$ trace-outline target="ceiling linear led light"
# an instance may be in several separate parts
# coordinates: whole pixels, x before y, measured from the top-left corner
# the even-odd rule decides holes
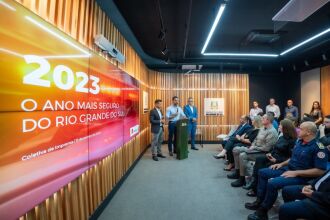
[[[221,4],[221,5],[218,12],[214,22],[209,33],[207,38],[202,49],[201,54],[205,56],[236,56],[255,57],[273,57],[273,58],[277,57],[282,56],[309,42],[329,32],[330,32],[330,28],[329,28],[314,36],[290,48],[284,51],[278,55],[279,54],[269,54],[249,53],[205,53],[205,51],[209,43],[217,25],[224,11],[226,5],[225,4]]]
[[[221,5],[218,12],[214,22],[209,33],[207,38],[202,49],[201,53],[204,54],[205,51],[214,32],[216,27],[217,27],[217,25],[224,11],[226,5],[225,4],[221,4]]]
[[[306,40],[301,42],[302,43],[299,43],[296,45],[286,50],[279,54],[282,56],[294,50],[299,47],[300,47],[305,44],[317,38],[318,38],[327,33],[330,32],[330,28],[329,28],[323,31],[318,34],[314,35],[316,36],[311,37]]]
[[[276,54],[265,54],[249,53],[205,53],[202,55],[209,56],[242,56],[259,57],[277,57],[280,55]]]
[[[2,5],[10,10],[15,11],[16,11],[16,9],[7,3],[3,2],[5,1],[0,0],[0,5]]]
[[[276,54],[266,54],[248,53],[205,53],[205,51],[208,45],[219,22],[224,11],[226,6],[225,4],[221,4],[216,17],[214,21],[210,31],[202,49],[201,54],[203,54],[205,56],[241,56],[260,57],[278,57],[278,55]]]
[[[276,54],[266,54],[248,53],[203,53],[203,55],[210,56],[242,56],[261,57],[278,57],[279,55],[282,56],[304,45],[305,44],[330,32],[330,28],[327,29],[311,37],[306,40],[301,42],[294,46],[284,51],[278,55]]]
[[[80,47],[61,36],[57,33],[51,30],[47,27],[30,17],[29,16],[25,16],[26,19],[37,26],[49,33],[58,38],[69,45],[82,52],[86,56],[88,57],[92,55],[87,51],[81,48]]]

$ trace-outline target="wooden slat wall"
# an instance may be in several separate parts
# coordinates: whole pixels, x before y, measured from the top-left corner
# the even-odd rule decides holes
[[[198,108],[202,110],[202,97],[222,97],[233,100],[230,105],[226,106],[226,115],[222,117],[200,117],[199,124],[206,125],[201,127],[205,135],[204,139],[213,140],[216,134],[229,131],[225,125],[238,123],[239,116],[248,111],[248,76],[240,74],[230,74],[226,75],[212,74],[187,76],[175,74],[158,73],[148,70],[137,54],[107,17],[94,0],[15,0],[23,5],[91,49],[98,51],[93,42],[93,37],[97,34],[101,33],[113,43],[126,57],[126,64],[120,64],[115,61],[110,61],[140,81],[141,88],[140,95],[140,117],[141,133],[131,141],[101,161],[94,167],[83,174],[20,218],[21,220],[34,219],[87,219],[112,189],[140,154],[150,142],[150,136],[148,114],[143,114],[142,103],[142,90],[149,92],[150,107],[156,97],[163,99],[165,106],[169,106],[172,95],[178,95],[185,102],[189,96],[195,97]],[[177,90],[173,88],[188,88],[191,90]],[[209,87],[216,90],[202,90]],[[153,85],[152,90],[148,85]]]
[[[330,115],[330,65],[321,68],[321,104],[323,111],[324,115]]]
[[[241,115],[249,113],[249,91],[248,74],[228,74],[210,73],[194,74],[190,75],[170,73],[162,73],[151,71],[149,71],[150,94],[150,106],[153,106],[154,100],[159,98],[163,100],[164,109],[171,104],[171,100],[172,96],[176,95],[180,98],[181,106],[186,104],[188,97],[193,97],[196,105],[199,111],[198,125],[202,132],[204,140],[215,141],[218,134],[225,133],[229,131],[229,125],[237,124]],[[225,116],[204,116],[204,98],[225,98]],[[165,129],[165,135],[167,135],[167,129]]]
[[[95,166],[55,193],[46,200],[20,218],[21,220],[40,219],[49,219],[53,220],[58,219],[75,219],[80,220],[87,219],[94,211],[106,196],[113,188],[149,143],[150,137],[148,118],[148,114],[144,114],[142,109],[140,109],[140,125],[141,133],[128,143],[101,161]],[[97,52],[98,49],[93,44],[93,39],[95,35],[101,33],[113,43],[126,56],[126,62],[122,66],[115,61],[109,60],[114,64],[140,81],[141,89],[140,97],[142,97],[142,90],[149,92],[148,83],[148,70],[133,48],[132,48],[107,17],[94,0],[15,0],[68,34],[81,43]],[[142,99],[140,99],[140,106],[142,107]]]

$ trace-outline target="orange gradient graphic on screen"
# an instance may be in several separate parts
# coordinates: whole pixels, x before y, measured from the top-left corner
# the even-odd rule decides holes
[[[16,219],[78,176],[101,159],[108,155],[134,137],[139,132],[139,86],[136,80],[114,66],[98,55],[94,53],[13,0],[1,1],[0,8],[0,137],[1,142],[0,153],[0,213],[1,219]]]

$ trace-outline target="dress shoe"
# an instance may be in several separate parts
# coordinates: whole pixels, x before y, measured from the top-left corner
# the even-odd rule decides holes
[[[268,220],[267,210],[263,209],[264,208],[259,208],[255,213],[251,214],[248,216],[248,220]]]
[[[245,181],[245,177],[244,176],[240,176],[237,180],[231,183],[231,186],[234,187],[242,187],[244,185]]]
[[[256,197],[257,196],[255,191],[252,189],[250,191],[246,193],[247,196],[252,197]]]
[[[151,158],[155,161],[159,161],[157,157],[158,156],[154,156]]]
[[[261,203],[261,202],[257,197],[256,201],[255,201],[251,203],[245,203],[245,208],[251,210],[256,210],[260,207]]]
[[[243,189],[249,190],[253,189],[255,184],[256,184],[256,181],[254,177],[252,177],[251,181],[245,185],[244,184]]]
[[[225,158],[225,156],[223,155],[219,156],[217,155],[213,155],[214,158],[217,159]]]
[[[235,171],[227,175],[227,178],[232,179],[238,179],[240,177],[239,174],[239,170],[237,169],[235,169]]]
[[[190,148],[193,150],[200,150],[198,148],[194,147]]]
[[[167,157],[161,154],[157,154],[157,157],[164,158],[165,158]]]
[[[234,165],[232,164],[228,164],[227,167],[224,168],[224,171],[232,171],[230,170],[234,169]]]
[[[171,152],[168,154],[171,156],[173,156],[173,153]]]

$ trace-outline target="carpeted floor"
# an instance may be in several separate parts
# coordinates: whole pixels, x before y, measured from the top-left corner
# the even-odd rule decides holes
[[[250,198],[245,195],[247,191],[241,188],[234,188],[230,186],[231,180],[226,178],[227,172],[223,171],[225,161],[213,159],[212,155],[218,152],[218,145],[206,145],[198,151],[189,150],[189,158],[184,160],[178,160],[168,156],[167,148],[164,144],[163,151],[166,158],[156,162],[151,159],[150,148],[143,156],[111,201],[102,214],[99,219],[104,220],[114,219],[115,220],[214,220],[236,220],[247,219],[247,215],[253,212],[244,208],[244,203],[248,201],[253,201],[255,198]]]

